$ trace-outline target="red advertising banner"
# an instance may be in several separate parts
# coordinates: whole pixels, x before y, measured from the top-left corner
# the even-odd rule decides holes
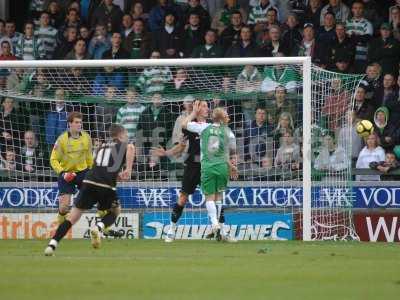
[[[400,242],[400,212],[383,212],[375,213],[377,212],[370,213],[358,212],[354,214],[354,220],[356,231],[361,241],[369,241],[374,242],[378,241],[389,242]]]

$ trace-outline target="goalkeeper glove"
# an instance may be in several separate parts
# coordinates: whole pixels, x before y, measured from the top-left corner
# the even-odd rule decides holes
[[[69,182],[73,181],[76,176],[76,173],[72,172],[65,172],[63,175],[64,180],[69,183]]]

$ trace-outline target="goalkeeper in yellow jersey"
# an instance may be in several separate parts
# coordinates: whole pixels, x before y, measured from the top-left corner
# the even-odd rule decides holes
[[[91,168],[93,163],[92,148],[92,142],[90,136],[86,132],[82,131],[82,114],[79,112],[70,112],[67,119],[69,128],[58,137],[51,154],[50,161],[51,166],[58,175],[59,203],[59,209],[57,219],[58,223],[60,224],[64,222],[66,215],[69,211],[71,201],[71,197],[76,191],[76,186],[79,190],[87,170]]]

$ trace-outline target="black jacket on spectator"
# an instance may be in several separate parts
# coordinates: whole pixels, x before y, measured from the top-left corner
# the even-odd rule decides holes
[[[319,43],[315,40],[314,39],[314,43],[311,56],[312,60],[312,62],[317,64],[320,65],[320,64],[324,65],[328,64],[327,50],[326,45]],[[302,42],[296,47],[295,47],[292,53],[293,56],[304,56],[304,47],[302,43]]]
[[[183,51],[184,57],[190,57],[192,53],[195,48],[203,43],[205,31],[203,29],[199,28],[197,30],[193,30],[190,26],[184,31],[183,36]]]
[[[245,48],[242,42],[237,42],[239,43],[234,44],[230,47],[229,47],[225,53],[225,57],[233,57],[231,58],[238,57],[256,57],[260,56],[260,50],[258,46],[257,46],[255,42],[253,42],[249,43]]]
[[[5,151],[7,146],[15,148],[20,148],[24,135],[26,129],[29,122],[29,115],[15,108],[5,117],[3,109],[0,109],[0,142],[1,152]],[[3,137],[3,132],[7,132],[11,135],[11,139],[7,139]]]
[[[110,49],[108,50],[103,53],[102,58],[103,59],[127,59],[129,58],[129,54],[125,49],[121,47],[116,53],[111,52],[114,50]]]
[[[127,37],[125,39],[123,43],[123,46],[128,53],[129,53],[131,58],[147,58],[150,56],[151,50],[151,36],[148,32],[144,32],[141,34],[136,34],[132,30]]]
[[[260,49],[260,56],[267,57],[272,57],[273,55],[274,46],[273,46],[271,41],[267,41]],[[282,41],[279,42],[278,52],[282,53],[286,56],[287,55],[289,51],[289,47]]]
[[[108,9],[104,3],[101,4],[101,5],[97,7],[94,12],[90,22],[92,28],[93,28],[98,24],[106,24],[106,29],[108,26],[108,24],[111,24],[111,31],[114,32],[118,31],[118,33],[121,29],[121,22],[123,15],[123,13],[119,6],[114,4],[113,5],[111,10],[108,10]]]
[[[335,27],[334,27],[330,30],[327,31],[324,26],[321,27],[318,27],[320,28],[316,30],[316,38],[318,42],[318,43],[322,43],[331,44],[336,38],[336,36]]]
[[[364,102],[359,106],[357,106],[357,103],[354,103],[353,110],[355,113],[357,119],[366,120],[372,120],[374,115],[375,109],[375,107],[371,104],[370,104],[368,100],[364,100]]]
[[[369,63],[377,62],[381,65],[383,74],[390,73],[396,76],[399,72],[400,50],[400,42],[390,36],[387,40],[384,40],[380,37],[371,41],[369,45],[368,52],[368,59]]]
[[[315,11],[317,12],[313,13],[309,5],[307,8],[305,12],[304,21],[304,23],[312,23],[314,26],[314,28],[318,28],[320,25],[320,18],[323,5],[322,5]]]
[[[56,48],[53,55],[53,59],[65,59],[68,53],[72,51],[74,47],[75,41],[73,42],[64,41],[56,47]]]
[[[287,46],[287,49],[283,52],[285,55],[286,56],[290,54],[291,49],[295,48],[298,44],[300,44],[302,40],[302,36],[301,32],[297,29],[296,28],[294,29],[287,29],[287,30],[283,32],[281,39],[283,44]]]
[[[204,6],[200,5],[194,8],[193,8],[189,6],[187,8],[184,12],[184,24],[188,24],[188,19],[189,21],[190,14],[195,13],[199,16],[200,20],[200,26],[202,30],[206,30],[210,28],[211,19],[209,14],[207,10],[202,7]]]
[[[386,106],[388,107],[390,114],[390,118],[393,123],[398,127],[400,127],[400,91],[398,90],[397,89],[391,98],[387,99]]]
[[[234,44],[238,43],[240,39],[240,29],[238,30],[236,30],[232,27],[234,26],[229,26],[221,33],[220,40],[221,45],[224,52],[225,53],[228,48]]]
[[[182,37],[181,33],[177,27],[174,27],[174,30],[169,34],[163,26],[160,30],[154,32],[152,40],[153,46],[153,51],[159,51],[162,58],[177,58],[179,54],[182,50]],[[175,49],[175,55],[168,55],[166,51],[168,49]]]
[[[375,104],[375,109],[376,109],[381,106],[388,106],[389,103],[393,103],[397,101],[396,99],[397,95],[397,91],[394,87],[393,90],[385,95],[383,86],[375,90],[373,101],[374,106]]]
[[[224,55],[223,49],[220,46],[215,44],[211,48],[207,49],[206,45],[201,45],[196,47],[193,51],[191,55],[192,58],[216,58],[223,57]]]
[[[341,43],[335,35],[335,39],[328,44],[327,43],[328,64],[330,68],[334,68],[335,63],[337,58],[341,57],[341,58],[345,57],[350,61],[350,65],[353,63],[355,55],[355,44],[353,40],[347,36]]]

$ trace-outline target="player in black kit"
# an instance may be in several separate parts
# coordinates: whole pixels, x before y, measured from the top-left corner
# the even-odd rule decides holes
[[[111,141],[102,145],[97,151],[93,167],[86,175],[69,217],[61,224],[60,224],[45,250],[45,255],[49,256],[53,255],[58,244],[68,231],[80,218],[84,211],[90,209],[97,203],[97,209],[109,211],[94,226],[91,230],[92,247],[97,248],[100,246],[102,233],[105,228],[112,225],[115,221],[121,210],[120,205],[116,191],[117,180],[127,180],[131,178],[131,175],[135,152],[135,147],[131,144],[127,144],[128,138],[127,131],[122,126],[113,124],[110,128],[110,133]],[[122,169],[125,164],[125,170]]]
[[[198,134],[190,132],[186,129],[182,129],[183,136],[183,140],[172,148],[167,150],[160,148],[153,149],[152,154],[159,156],[179,156],[185,151],[187,141],[189,144],[187,153],[188,155],[184,164],[184,170],[182,182],[182,187],[178,198],[172,209],[170,226],[164,241],[168,243],[174,242],[177,223],[181,216],[185,205],[189,196],[193,194],[200,183],[201,175],[200,152],[200,138]],[[196,122],[206,122],[209,114],[208,105],[206,101],[200,101],[201,110]],[[234,238],[228,235],[221,229],[221,236],[215,237],[219,240],[222,240],[230,242],[237,242]],[[222,207],[219,220],[222,225],[225,221],[224,210]],[[212,239],[215,235],[211,234],[206,237]]]

